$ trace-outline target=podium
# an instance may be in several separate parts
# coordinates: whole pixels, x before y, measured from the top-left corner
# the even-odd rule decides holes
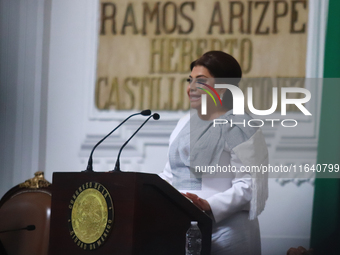
[[[49,253],[51,255],[69,254],[118,255],[185,255],[185,248],[186,232],[190,226],[190,221],[198,221],[198,225],[202,233],[202,255],[209,255],[211,246],[212,219],[209,217],[169,184],[157,175],[153,174],[126,172],[100,173],[96,172],[74,172],[64,173],[53,173]]]

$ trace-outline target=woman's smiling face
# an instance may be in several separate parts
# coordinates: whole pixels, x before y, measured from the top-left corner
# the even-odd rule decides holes
[[[187,93],[189,97],[190,101],[191,108],[195,109],[199,109],[201,106],[201,96],[202,94],[206,94],[202,89],[198,89],[198,87],[203,87],[202,83],[212,85],[211,82],[213,77],[210,73],[208,69],[203,66],[194,66],[189,77],[189,84],[187,88]]]

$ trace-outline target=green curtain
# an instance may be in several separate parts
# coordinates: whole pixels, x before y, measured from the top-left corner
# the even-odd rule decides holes
[[[340,164],[340,69],[340,0],[329,0],[329,8],[325,48],[324,71],[324,78],[322,93],[321,115],[317,163]],[[331,178],[327,179],[321,178],[316,178],[313,209],[311,239],[311,246],[319,254],[340,254],[340,178]],[[322,177],[319,174],[315,177]],[[330,79],[332,78],[339,78],[339,79]]]

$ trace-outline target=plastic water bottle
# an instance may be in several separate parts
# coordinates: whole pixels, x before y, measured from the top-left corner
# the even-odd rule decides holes
[[[197,221],[191,221],[191,226],[188,230],[186,234],[186,255],[199,255],[201,254],[202,242],[202,235],[200,229],[199,229]]]

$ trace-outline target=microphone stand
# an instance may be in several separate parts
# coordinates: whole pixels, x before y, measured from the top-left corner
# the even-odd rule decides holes
[[[110,171],[113,172],[121,172],[120,167],[120,156],[123,149],[127,144],[135,135],[146,123],[146,121],[147,123],[152,116],[154,120],[158,120],[160,117],[158,113],[154,113],[154,114],[148,117],[142,124],[130,137],[123,145],[120,150],[118,154],[117,159],[114,170]]]
[[[147,116],[151,114],[151,111],[149,110],[144,110],[141,112],[133,114],[128,117],[115,128],[108,134],[97,143],[93,148],[90,154],[88,162],[87,169],[82,172],[94,172],[93,169],[93,155],[94,151],[97,147],[99,145],[109,136],[115,131],[123,124],[129,119],[134,116],[139,115]]]
[[[35,225],[29,225],[23,228],[13,229],[8,230],[0,231],[0,234],[10,232],[24,230],[30,231],[35,230],[36,226],[35,228]]]

